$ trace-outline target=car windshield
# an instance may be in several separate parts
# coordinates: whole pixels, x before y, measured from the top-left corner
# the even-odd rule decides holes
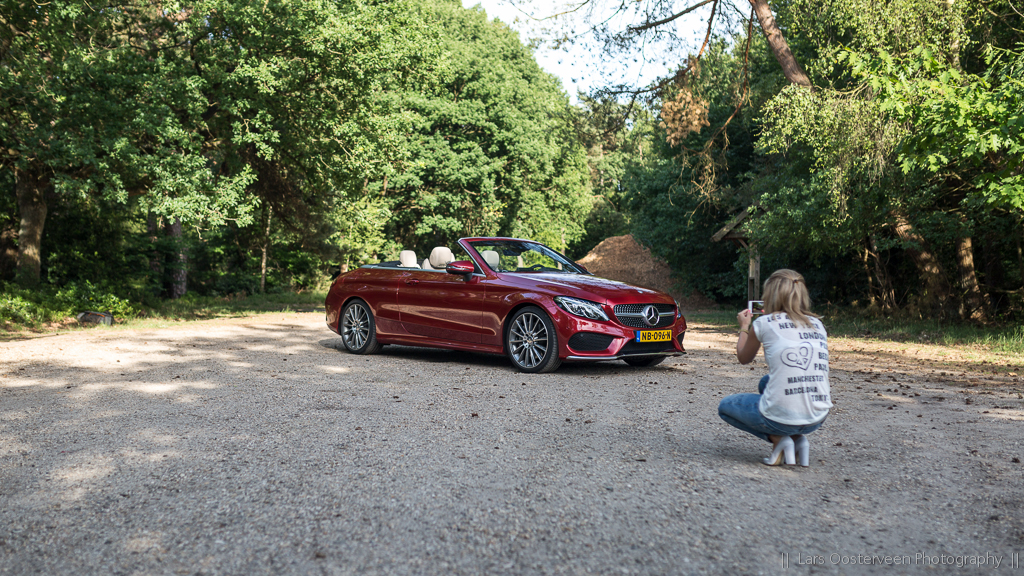
[[[469,243],[479,254],[489,267],[496,272],[587,274],[584,270],[563,256],[543,245],[535,242],[512,240],[492,240],[488,241],[477,241]]]

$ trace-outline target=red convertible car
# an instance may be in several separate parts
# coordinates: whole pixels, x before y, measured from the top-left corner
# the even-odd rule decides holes
[[[507,355],[516,368],[525,372],[552,372],[564,361],[592,361],[621,359],[633,366],[653,366],[668,356],[682,354],[686,323],[674,299],[665,293],[592,276],[585,268],[538,242],[511,238],[460,238],[455,253],[447,247],[437,247],[421,262],[413,251],[401,251],[400,260],[366,265],[336,277],[326,297],[327,326],[340,335],[346,350],[358,354],[375,353],[385,344],[436,347]]]

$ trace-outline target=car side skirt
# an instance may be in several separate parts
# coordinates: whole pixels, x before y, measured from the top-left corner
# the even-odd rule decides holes
[[[384,344],[402,345],[416,347],[449,349],[476,352],[498,354],[504,354],[503,347],[483,344],[464,342],[453,342],[441,341],[427,337],[418,337],[414,336],[394,336],[378,337],[378,341]]]

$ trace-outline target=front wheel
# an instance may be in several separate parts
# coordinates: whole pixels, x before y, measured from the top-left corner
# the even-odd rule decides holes
[[[513,365],[520,371],[530,373],[539,373],[552,372],[557,369],[561,362],[558,356],[558,341],[554,326],[547,314],[540,307],[528,306],[515,313],[510,320],[505,343],[507,354]]]
[[[650,367],[655,366],[663,362],[666,357],[664,356],[641,356],[637,357],[627,357],[622,359],[629,365],[635,367]]]
[[[383,346],[376,339],[375,323],[372,312],[367,304],[361,300],[353,300],[344,308],[340,322],[340,332],[345,348],[349,351],[356,354],[372,354],[380,351]]]

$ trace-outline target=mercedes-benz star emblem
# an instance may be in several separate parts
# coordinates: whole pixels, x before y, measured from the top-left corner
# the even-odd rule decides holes
[[[657,325],[660,319],[660,313],[654,305],[648,305],[643,309],[642,314],[644,319],[647,324],[652,327]]]

